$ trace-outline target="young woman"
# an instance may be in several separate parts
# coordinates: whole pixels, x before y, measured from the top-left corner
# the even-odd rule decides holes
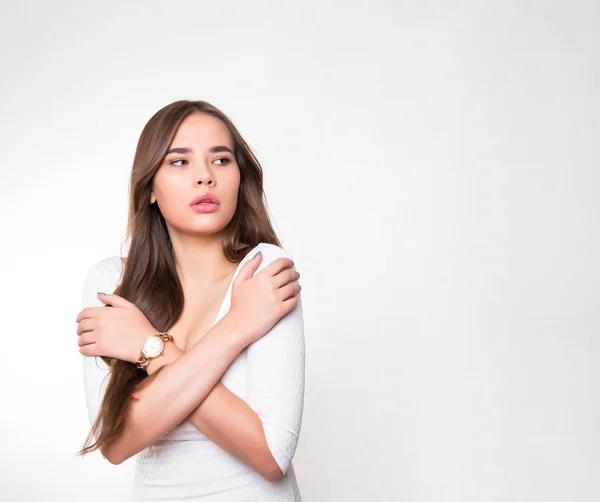
[[[131,174],[129,215],[126,238],[131,242],[127,259],[114,255],[95,263],[88,271],[83,286],[83,308],[76,317],[79,352],[83,355],[83,376],[91,430],[79,454],[84,455],[97,449],[114,465],[136,456],[133,493],[135,501],[302,501],[292,463],[300,432],[304,395],[305,350],[299,273],[280,243],[270,221],[264,196],[262,168],[245,141],[226,115],[207,102],[179,100],[161,109],[146,123],[138,143]]]

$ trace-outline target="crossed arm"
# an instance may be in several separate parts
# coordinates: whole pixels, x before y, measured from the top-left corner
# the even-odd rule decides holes
[[[184,353],[173,344],[167,344],[170,353],[165,353],[168,363],[142,392],[136,409],[128,416],[125,430],[114,449],[104,455],[113,463],[118,464],[143,450],[186,419],[210,439],[226,451],[251,467],[266,479],[274,481],[287,472],[296,449],[301,423],[304,393],[304,337],[301,298],[298,304],[265,335],[246,347],[231,342],[235,337],[236,328],[225,318],[221,319],[196,345]],[[95,420],[103,397],[109,370],[100,358],[83,356],[85,389],[90,425]],[[244,347],[247,352],[247,393],[245,401],[235,395],[219,379]],[[116,285],[96,264],[89,272],[84,282],[83,307],[103,305],[96,295],[97,291],[113,291]],[[263,252],[264,257],[259,269],[283,254],[270,257]],[[173,402],[172,395],[179,395],[176,406],[170,405],[168,414],[164,412],[165,405]],[[203,374],[199,374],[197,368],[203,368]]]

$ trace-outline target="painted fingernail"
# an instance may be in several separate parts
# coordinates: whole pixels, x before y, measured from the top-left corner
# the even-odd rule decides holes
[[[255,258],[262,254],[263,253],[259,250],[252,258],[254,259]]]
[[[101,292],[96,293],[99,295],[105,295],[105,293]]]

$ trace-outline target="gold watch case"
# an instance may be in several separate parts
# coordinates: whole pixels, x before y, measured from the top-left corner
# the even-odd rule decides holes
[[[138,361],[136,361],[136,366],[141,369],[145,369],[151,360],[162,355],[163,356],[165,343],[169,341],[173,341],[173,337],[164,331],[159,333],[145,338],[142,344]]]

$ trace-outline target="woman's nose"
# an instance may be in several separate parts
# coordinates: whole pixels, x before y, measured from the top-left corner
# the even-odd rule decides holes
[[[203,166],[196,174],[196,183],[199,185],[205,184],[211,186],[215,186],[215,181],[213,176],[211,170]]]

